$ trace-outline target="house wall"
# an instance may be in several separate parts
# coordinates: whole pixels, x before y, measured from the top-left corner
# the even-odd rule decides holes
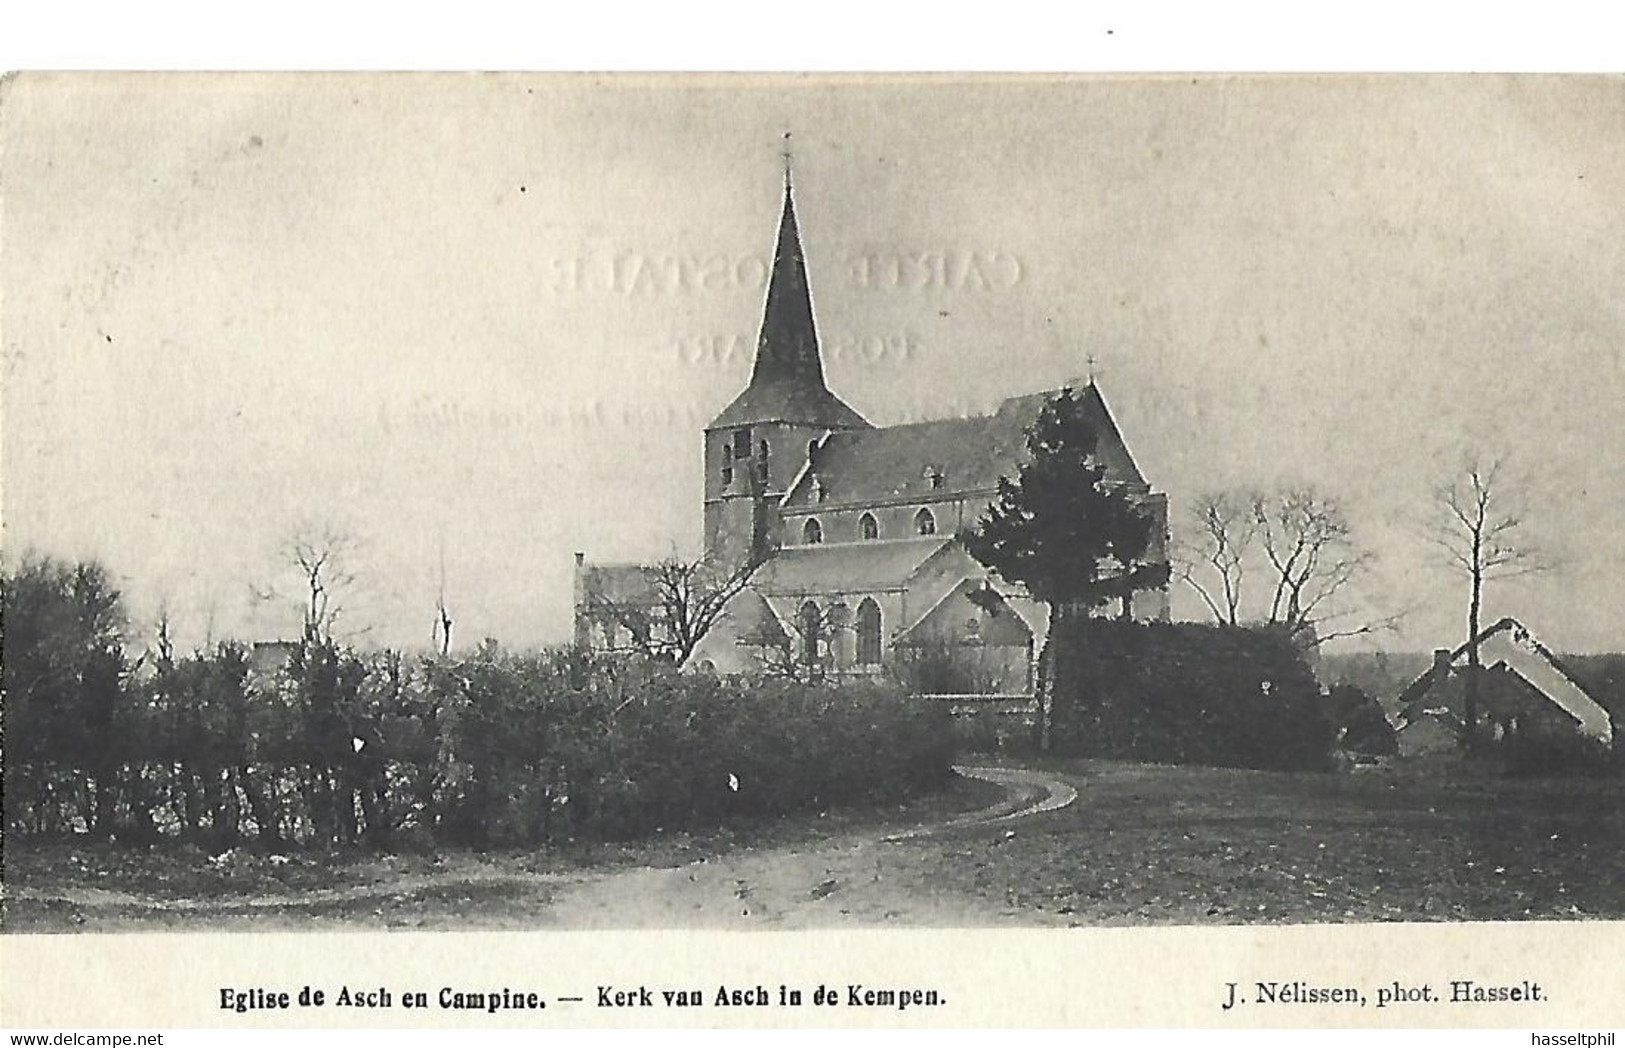
[[[1408,723],[1396,733],[1396,742],[1400,756],[1411,757],[1456,752],[1460,746],[1459,727],[1436,716],[1425,716]]]

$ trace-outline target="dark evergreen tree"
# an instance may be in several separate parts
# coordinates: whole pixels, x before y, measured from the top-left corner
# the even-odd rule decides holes
[[[6,733],[5,789],[8,821],[18,826],[13,810],[33,812],[32,832],[52,832],[68,828],[75,817],[97,835],[112,833],[118,774],[124,748],[130,706],[125,686],[129,669],[123,649],[126,620],[123,599],[107,569],[93,560],[70,563],[30,553],[0,574],[0,643],[4,647],[0,687]]]
[[[1052,690],[1053,641],[1061,622],[1117,600],[1126,616],[1134,593],[1166,584],[1171,570],[1165,558],[1153,558],[1155,519],[1126,492],[1105,482],[1105,467],[1094,456],[1098,437],[1085,412],[1083,401],[1067,388],[1048,403],[1027,432],[1027,456],[1014,479],[1001,477],[997,498],[964,540],[973,556],[1008,580],[1025,585],[1032,596],[1050,606],[1050,633],[1039,659],[1040,745],[1047,750]]]

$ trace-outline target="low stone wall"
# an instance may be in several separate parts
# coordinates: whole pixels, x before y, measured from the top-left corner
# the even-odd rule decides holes
[[[1027,693],[1006,693],[1002,694],[932,694],[921,696],[925,700],[945,706],[952,717],[954,737],[962,751],[982,753],[1005,752],[1029,752],[1036,749],[1036,736],[1039,713],[1036,697]]]

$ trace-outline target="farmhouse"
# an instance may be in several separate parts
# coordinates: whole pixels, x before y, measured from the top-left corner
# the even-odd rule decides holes
[[[748,385],[705,427],[703,504],[705,556],[722,571],[749,571],[748,579],[689,660],[725,672],[749,671],[765,649],[783,645],[842,673],[876,672],[893,651],[949,648],[985,690],[1017,692],[1030,688],[1034,652],[1040,649],[1048,620],[1044,607],[976,561],[956,535],[974,525],[996,494],[999,478],[1013,476],[1026,451],[1025,431],[1059,389],[1012,397],[991,414],[877,427],[827,387],[791,186],[788,177],[753,368]],[[646,571],[637,565],[595,565],[578,553],[575,586],[576,641],[584,646],[617,648],[628,640],[618,608],[654,601]],[[1154,518],[1154,555],[1166,545],[1167,501],[1142,475],[1095,381],[1076,392],[1097,432],[1096,460],[1105,467],[1105,481],[1137,498]],[[1167,619],[1167,591],[1142,592],[1128,612],[1138,618]]]
[[[1503,618],[1478,634],[1481,674],[1478,721],[1490,738],[1513,736],[1550,739],[1577,736],[1612,745],[1613,727],[1609,712],[1572,674],[1554,654],[1514,618]],[[1457,648],[1436,650],[1433,665],[1401,693],[1398,741],[1403,754],[1418,754],[1454,746],[1465,723],[1465,676],[1468,665],[1468,644]]]

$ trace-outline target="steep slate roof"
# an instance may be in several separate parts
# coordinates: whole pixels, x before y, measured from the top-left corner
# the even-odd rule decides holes
[[[817,451],[811,472],[826,488],[828,502],[839,504],[951,497],[958,493],[995,490],[1000,476],[1013,477],[1026,452],[1026,430],[1061,389],[1008,398],[993,415],[946,419],[888,427],[833,433]],[[1096,457],[1106,468],[1106,480],[1142,488],[1146,485],[1095,383],[1090,383],[1078,394],[1097,435]],[[798,508],[812,504],[809,476],[786,498],[786,506]],[[943,487],[933,490],[926,470],[933,467],[942,471]]]
[[[838,593],[898,589],[927,559],[954,541],[950,536],[931,538],[788,547],[781,550],[754,574],[749,585],[766,593]]]
[[[826,388],[810,389],[806,386],[781,383],[749,386],[715,418],[708,428],[712,430],[769,422],[797,423],[833,429],[868,427],[870,423]]]
[[[710,430],[767,422],[801,423],[835,429],[867,427],[871,424],[832,393],[825,384],[806,269],[790,186],[787,178],[781,219],[751,379],[747,388],[712,421]]]

